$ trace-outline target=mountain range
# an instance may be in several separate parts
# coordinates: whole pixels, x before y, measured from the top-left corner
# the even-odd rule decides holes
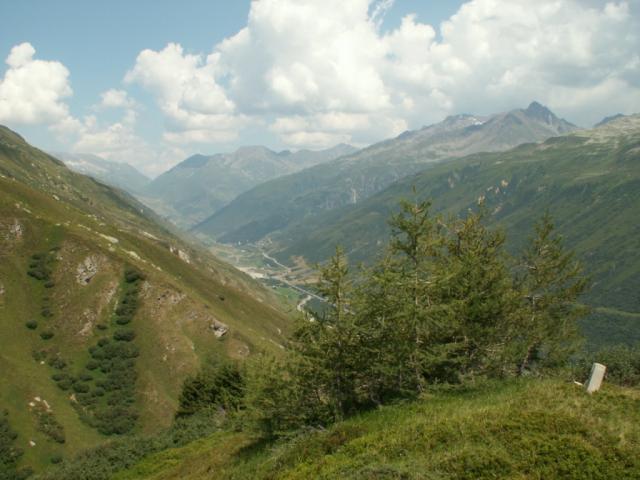
[[[335,159],[355,151],[355,147],[341,144],[329,149],[320,151],[305,150],[276,152],[262,146],[242,147],[232,153],[221,153],[209,156],[201,155],[193,155],[153,180],[145,187],[140,196],[143,201],[181,227],[190,227],[204,219],[224,206],[238,195],[265,181]]]
[[[592,130],[582,130],[534,144],[525,144],[505,152],[475,154],[441,163],[420,173],[403,178],[382,191],[355,205],[349,205],[306,218],[271,236],[270,253],[282,262],[291,262],[294,257],[304,257],[309,263],[326,261],[333,253],[336,245],[341,245],[352,260],[368,262],[374,258],[388,239],[388,218],[397,211],[400,199],[431,199],[437,212],[447,215],[461,215],[476,207],[479,198],[483,198],[492,224],[506,230],[511,252],[519,251],[532,231],[533,223],[546,210],[553,216],[567,247],[574,250],[594,281],[584,300],[596,309],[584,327],[590,343],[640,342],[640,261],[637,254],[640,249],[640,224],[636,219],[640,206],[640,115],[615,118]]]
[[[404,177],[425,170],[442,161],[478,152],[491,151],[502,151],[524,143],[541,141],[553,136],[577,130],[576,126],[555,116],[551,111],[534,101],[526,108],[488,116],[468,115],[450,116],[443,121],[374,145],[338,159],[263,183],[241,195],[194,227],[194,231],[226,242],[254,242],[278,231],[285,232],[291,225],[333,209],[360,202]]]

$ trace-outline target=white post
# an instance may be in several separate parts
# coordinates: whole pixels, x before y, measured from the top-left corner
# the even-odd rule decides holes
[[[592,367],[590,375],[588,380],[586,384],[586,391],[590,394],[599,390],[602,384],[606,370],[606,367],[603,365],[598,363],[594,363]]]

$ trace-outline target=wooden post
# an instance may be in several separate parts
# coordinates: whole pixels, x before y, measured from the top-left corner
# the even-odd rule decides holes
[[[594,363],[592,367],[590,375],[588,380],[586,384],[586,391],[590,394],[599,390],[602,384],[606,370],[606,367],[603,365],[598,363]]]

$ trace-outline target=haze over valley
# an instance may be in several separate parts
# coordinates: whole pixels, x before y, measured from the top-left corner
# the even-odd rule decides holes
[[[399,0],[271,0],[158,2],[25,2],[1,6],[0,133],[0,480],[265,479],[365,479],[640,478],[640,216],[640,4],[634,1],[497,1],[406,2]]]

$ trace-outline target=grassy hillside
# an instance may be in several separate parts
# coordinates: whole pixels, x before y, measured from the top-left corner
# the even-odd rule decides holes
[[[527,144],[504,153],[478,154],[438,165],[420,174],[401,180],[382,192],[356,205],[331,212],[308,221],[302,221],[274,238],[278,257],[282,262],[299,255],[311,261],[321,261],[332,255],[336,244],[342,245],[352,260],[370,260],[378,253],[386,241],[389,229],[387,222],[391,214],[397,210],[399,198],[412,198],[412,189],[415,185],[419,197],[433,199],[435,210],[448,214],[458,215],[475,206],[482,196],[491,214],[492,222],[506,229],[511,250],[517,251],[531,233],[533,223],[547,208],[554,218],[568,248],[574,249],[595,281],[586,300],[599,308],[586,328],[590,338],[611,341],[640,339],[640,265],[637,253],[640,249],[640,224],[636,219],[640,210],[640,115],[615,120],[597,129],[553,138],[541,144]],[[611,330],[611,321],[619,327]]]
[[[385,407],[337,424],[324,431],[308,432],[302,436],[278,443],[260,442],[245,433],[223,432],[181,448],[166,451],[148,458],[129,470],[116,476],[118,480],[209,479],[438,479],[542,479],[561,478],[584,479],[630,479],[640,477],[640,391],[607,385],[599,393],[589,396],[578,386],[556,380],[522,380],[509,383],[489,384],[461,391],[433,393],[414,403]]]
[[[116,407],[132,412],[132,432],[151,432],[171,424],[183,378],[196,371],[204,359],[217,356],[243,358],[258,350],[277,350],[281,331],[286,331],[289,320],[277,299],[250,278],[176,237],[149,211],[126,194],[68,170],[61,162],[34,148],[12,131],[0,126],[0,332],[0,409],[8,409],[8,422],[18,435],[14,445],[26,451],[20,463],[41,470],[59,455],[66,456],[106,440],[98,416],[118,418]],[[133,281],[127,272],[140,272],[142,278]],[[108,344],[119,346],[107,354]]]
[[[214,237],[224,242],[254,242],[274,232],[281,232],[287,236],[288,227],[304,219],[312,222],[321,214],[344,206],[356,204],[384,189],[397,180],[424,170],[443,160],[483,151],[502,151],[527,142],[540,141],[578,128],[557,117],[545,107],[535,102],[528,107],[486,117],[467,115],[450,116],[442,122],[414,131],[404,133],[393,139],[381,142],[339,159],[261,184],[243,194],[195,227],[196,232]]]

